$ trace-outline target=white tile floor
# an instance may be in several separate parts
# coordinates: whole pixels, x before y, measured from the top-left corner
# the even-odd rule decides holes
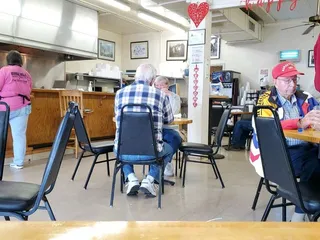
[[[81,164],[74,182],[70,180],[77,160],[71,155],[65,155],[54,191],[48,197],[57,219],[62,221],[77,220],[109,221],[120,220],[129,221],[133,220],[150,221],[177,221],[181,220],[188,221],[259,221],[267,204],[270,195],[263,189],[255,212],[251,210],[251,206],[258,182],[260,178],[255,172],[248,160],[248,151],[234,152],[228,152],[221,148],[220,153],[226,155],[225,159],[216,160],[227,188],[222,189],[219,181],[215,179],[211,166],[202,164],[188,164],[185,189],[181,187],[181,178],[173,178],[176,182],[175,186],[165,186],[165,193],[162,198],[162,210],[157,210],[157,198],[145,198],[143,194],[133,197],[128,197],[119,191],[119,181],[116,185],[114,208],[109,207],[110,194],[112,178],[107,176],[106,164],[96,165],[88,189],[84,190],[83,186],[93,159],[85,158]],[[4,180],[23,181],[27,182],[40,183],[47,159],[28,162],[23,170],[14,170],[6,166],[4,172]],[[50,219],[46,211],[40,210],[29,218],[32,221],[44,221]],[[281,209],[273,209],[269,216],[269,221],[281,221]],[[137,167],[136,172],[141,176],[142,170]],[[291,216],[292,208],[288,212],[288,216]],[[113,162],[111,166],[113,172]]]

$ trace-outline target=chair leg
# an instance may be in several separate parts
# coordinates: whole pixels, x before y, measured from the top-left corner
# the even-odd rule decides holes
[[[220,173],[217,165],[214,158],[212,157],[214,156],[210,156],[211,160],[210,160],[212,164],[212,165],[215,169],[216,171],[221,184],[222,188],[225,188],[225,186]]]
[[[256,193],[254,199],[251,209],[252,208],[253,211],[254,209],[255,211],[256,207],[259,197],[262,187],[264,180],[264,179],[265,178],[261,177],[258,185]]]
[[[75,157],[77,160],[78,156],[78,148],[79,148],[78,144],[78,140],[76,134],[75,135]]]
[[[186,173],[186,167],[188,160],[188,154],[185,154],[184,164],[183,162],[184,166],[182,166],[183,170],[183,178],[182,187],[185,187],[185,183]]]
[[[165,168],[164,165],[164,161],[162,161],[161,173],[160,177],[161,175],[161,180],[162,190],[162,194],[164,194],[164,172]]]
[[[163,176],[162,178],[163,172],[163,163],[159,168],[159,177],[161,178],[159,182],[158,198],[158,209],[161,209],[161,199],[163,184]]]
[[[211,161],[211,165],[213,169],[216,179],[218,179],[218,176],[215,168],[212,162]]]
[[[266,221],[270,212],[271,208],[272,207],[274,202],[277,197],[276,195],[272,195],[270,199],[263,215],[261,220],[262,222]]]
[[[110,202],[110,207],[113,207],[114,193],[116,181],[116,175],[119,169],[117,167],[118,163],[117,160],[116,160],[114,168],[113,178],[112,185],[111,193]],[[122,176],[122,169],[121,171],[121,178]],[[123,180],[119,181],[122,182],[122,181]]]
[[[183,152],[181,163],[180,173],[179,178],[181,178],[182,177],[182,173],[185,159],[185,153]]]
[[[8,216],[4,216],[5,220],[6,221],[10,221],[10,217]]]
[[[320,217],[320,212],[318,212],[312,216],[311,221],[313,222],[317,222],[319,217]]]
[[[54,215],[51,207],[45,195],[43,198],[43,200],[45,204],[45,206],[47,210],[50,217],[51,221],[56,221],[56,219]]]
[[[284,198],[282,198],[282,205],[283,203],[282,210],[282,221],[285,222],[286,222],[286,204],[285,206],[286,202],[286,199]]]
[[[120,190],[122,194],[123,192],[123,186],[125,181],[125,177],[123,172],[121,168],[120,181]]]
[[[178,151],[179,151],[178,149],[176,153],[176,157],[175,170],[175,176],[177,176],[178,162]]]
[[[110,176],[110,172],[109,159],[109,155],[108,154],[110,153],[106,153],[107,167],[107,171],[109,178]]]
[[[100,155],[95,155],[95,157],[89,172],[88,176],[86,180],[86,182],[84,186],[85,189],[87,189],[87,186],[92,174],[94,167],[99,156]]]
[[[83,150],[80,156],[75,169],[73,174],[71,180],[74,180],[76,174],[79,166],[82,160],[83,156],[85,152],[84,150]]]
[[[178,154],[179,164],[179,170],[181,167],[181,154],[180,150]]]

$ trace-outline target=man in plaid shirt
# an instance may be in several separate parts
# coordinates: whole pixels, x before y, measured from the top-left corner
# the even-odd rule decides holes
[[[163,141],[162,130],[163,124],[168,124],[172,122],[174,118],[168,97],[160,90],[152,87],[156,74],[156,69],[150,64],[141,64],[137,69],[135,77],[135,82],[128,86],[118,91],[115,98],[116,135],[115,140],[114,151],[116,152],[118,148],[118,141],[121,109],[125,105],[130,103],[141,104],[147,104],[152,110],[155,131],[155,135],[159,156],[163,158],[165,166],[171,160],[174,153],[170,145]],[[123,171],[128,181],[127,195],[136,195],[139,190],[150,196],[156,197],[156,192],[154,186],[154,181],[155,179],[160,182],[159,170],[157,165],[151,165],[150,170],[146,178],[142,180],[140,187],[139,181],[135,175],[132,165],[127,164],[123,166]],[[151,159],[147,156],[135,155],[121,155],[123,159],[134,161]],[[133,111],[144,111],[146,110],[139,107],[134,107]]]

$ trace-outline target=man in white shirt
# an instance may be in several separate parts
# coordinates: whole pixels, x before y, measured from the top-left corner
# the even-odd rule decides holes
[[[160,76],[159,76],[155,79],[154,86],[164,92],[167,96],[169,100],[172,110],[173,114],[175,115],[180,113],[181,106],[181,102],[180,97],[176,94],[170,91],[169,90],[169,81],[166,77]],[[182,140],[179,133],[179,127],[176,125],[165,125],[164,123],[163,128],[163,140],[171,146],[173,150],[173,152],[176,152],[181,144]],[[173,168],[172,159],[171,160],[166,166],[164,173],[164,175],[169,177],[174,176]]]

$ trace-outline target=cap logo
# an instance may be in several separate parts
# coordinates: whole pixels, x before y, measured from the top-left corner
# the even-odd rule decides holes
[[[295,67],[290,63],[285,64],[282,68],[282,72],[283,72],[287,69],[286,68],[292,69]]]

